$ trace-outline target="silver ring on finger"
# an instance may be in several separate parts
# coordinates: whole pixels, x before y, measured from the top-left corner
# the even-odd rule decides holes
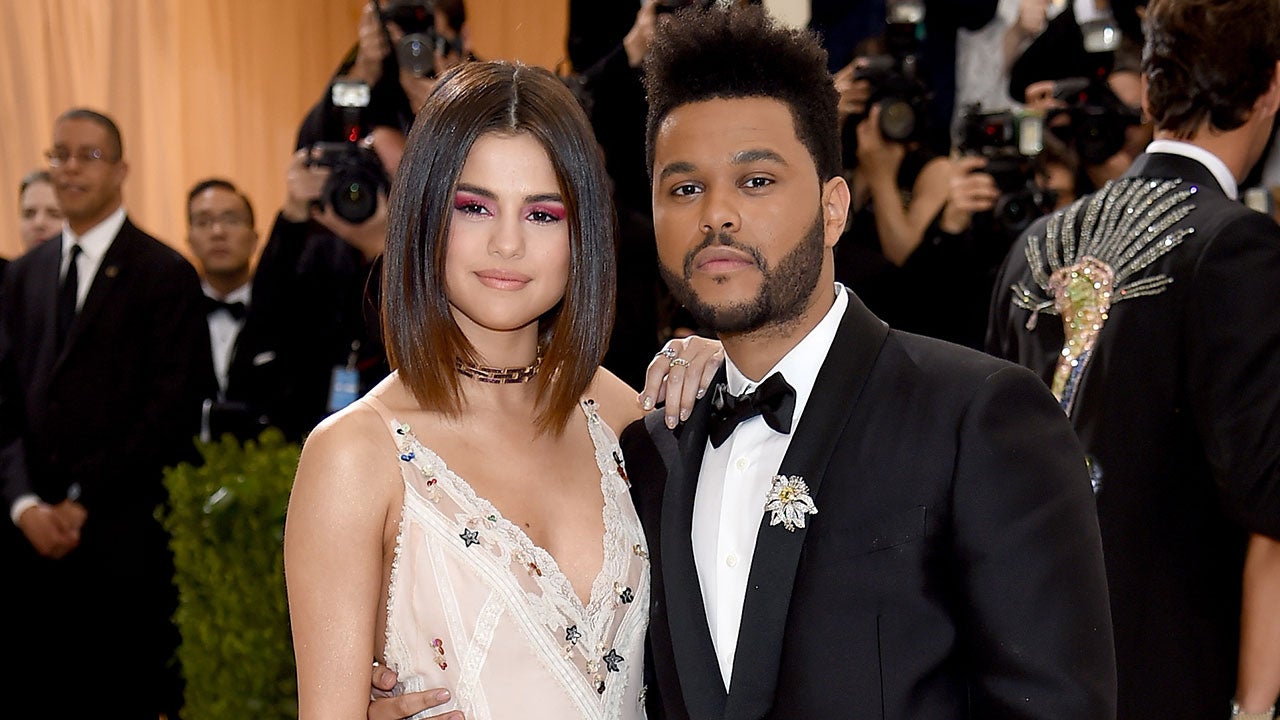
[[[690,362],[686,359],[678,357],[670,359],[670,367],[686,367],[690,365]]]
[[[655,355],[665,357],[670,361],[674,361],[677,357],[677,352],[675,348],[671,346],[665,346]]]

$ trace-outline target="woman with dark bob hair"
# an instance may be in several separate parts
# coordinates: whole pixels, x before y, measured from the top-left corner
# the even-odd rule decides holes
[[[565,86],[548,71],[505,62],[474,62],[455,68],[441,79],[415,121],[392,194],[383,286],[383,330],[393,373],[358,402],[320,424],[305,444],[289,506],[285,558],[302,719],[367,717],[371,658],[398,673],[398,694],[448,687],[453,697],[434,711],[461,710],[470,718],[642,718],[643,650],[650,591],[647,546],[633,508],[615,432],[640,416],[635,391],[599,366],[612,324],[615,276],[615,223],[602,159],[585,115]],[[719,359],[717,342],[699,340],[657,358],[706,381]],[[691,404],[693,393],[674,389],[669,391]]]

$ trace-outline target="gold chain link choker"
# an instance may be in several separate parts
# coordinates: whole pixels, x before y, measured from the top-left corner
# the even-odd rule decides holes
[[[460,359],[456,359],[456,369],[461,375],[482,382],[494,384],[513,384],[529,382],[537,373],[541,365],[542,357],[540,353],[533,363],[527,366],[521,367],[501,368],[475,365]]]

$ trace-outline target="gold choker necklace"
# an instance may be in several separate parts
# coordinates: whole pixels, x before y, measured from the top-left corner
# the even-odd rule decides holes
[[[456,369],[461,375],[482,382],[496,384],[513,384],[529,382],[537,373],[542,360],[540,353],[531,365],[521,367],[503,368],[480,366],[468,363],[461,359],[456,360]]]

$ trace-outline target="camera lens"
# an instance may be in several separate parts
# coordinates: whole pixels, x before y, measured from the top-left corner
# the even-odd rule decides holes
[[[364,179],[356,178],[336,186],[330,200],[335,213],[346,221],[353,224],[359,224],[364,222],[372,216],[376,210],[377,197],[375,187],[369,185]]]
[[[915,112],[909,103],[903,100],[895,98],[886,100],[881,104],[880,129],[885,138],[895,141],[902,142],[912,137],[916,123],[916,116]]]
[[[415,33],[404,36],[400,41],[397,47],[397,61],[402,68],[418,76],[428,76],[434,72],[434,55],[435,43],[428,35]]]

